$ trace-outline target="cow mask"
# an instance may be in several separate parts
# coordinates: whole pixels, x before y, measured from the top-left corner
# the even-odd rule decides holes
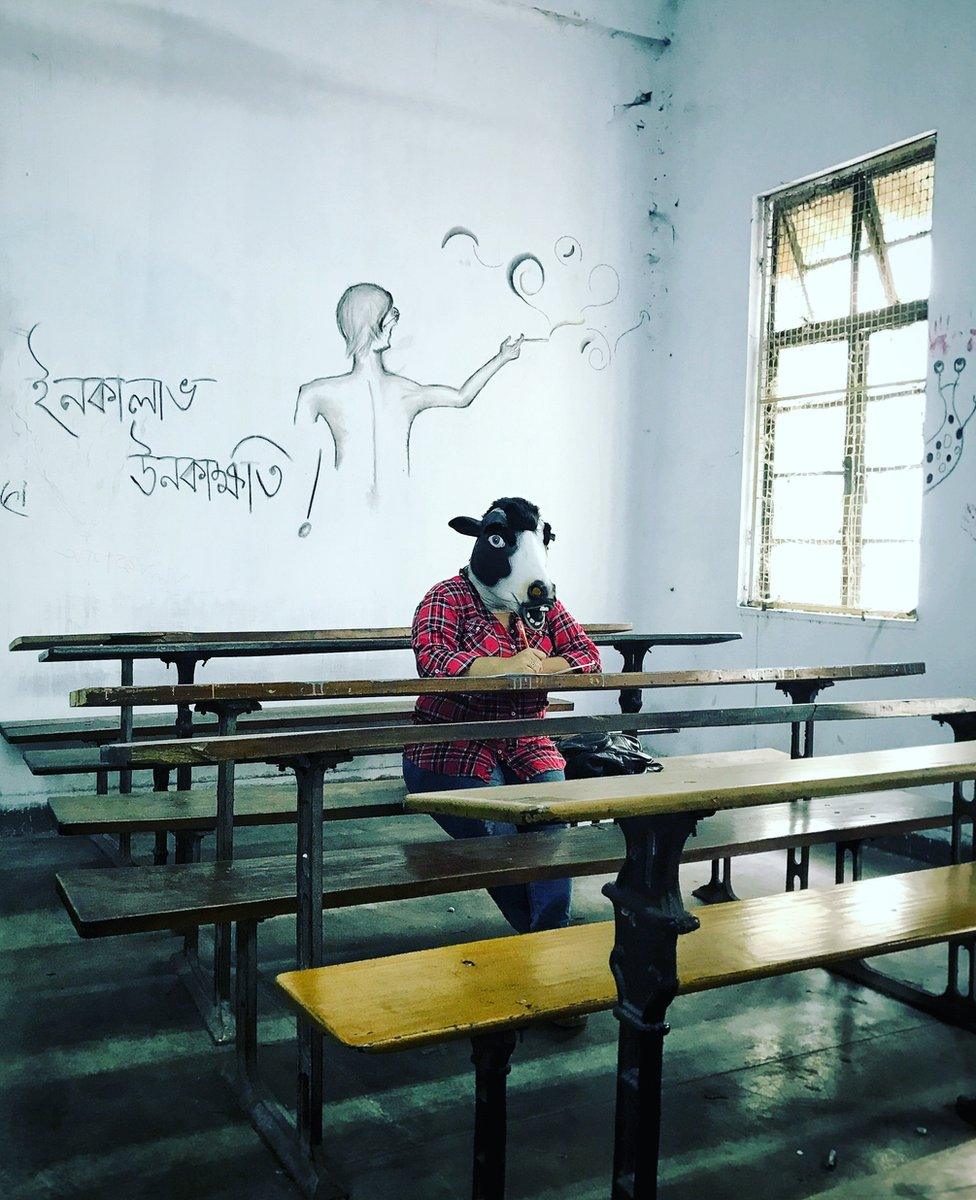
[[[556,588],[549,575],[547,559],[548,547],[555,537],[550,525],[542,520],[537,506],[520,497],[496,499],[481,519],[459,516],[449,522],[450,527],[461,534],[475,538],[475,544],[465,574],[490,610],[515,612],[533,629],[541,629],[556,598]]]

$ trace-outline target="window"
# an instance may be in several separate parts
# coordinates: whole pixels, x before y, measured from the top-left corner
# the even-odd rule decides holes
[[[762,197],[758,342],[750,439],[753,458],[746,504],[743,602],[750,606],[896,618],[914,616],[918,592],[933,184],[935,139],[931,136]]]

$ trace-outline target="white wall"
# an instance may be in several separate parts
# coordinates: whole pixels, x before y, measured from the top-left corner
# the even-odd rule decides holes
[[[929,315],[969,328],[975,305],[976,223],[973,219],[972,135],[976,114],[972,75],[976,38],[971,2],[943,0],[922,7],[908,0],[809,0],[683,0],[670,53],[674,80],[673,133],[669,159],[678,206],[662,333],[652,350],[658,366],[633,443],[632,468],[640,493],[631,530],[634,575],[631,612],[650,625],[743,628],[741,645],[699,652],[696,660],[709,665],[926,660],[929,673],[917,682],[836,686],[824,699],[910,694],[974,694],[976,546],[966,530],[966,503],[976,500],[976,453],[971,449],[951,478],[925,499],[919,620],[910,624],[763,614],[736,608],[745,401],[752,204],[755,195],[927,131],[937,130],[933,284]],[[825,751],[945,737],[927,722],[822,727],[817,738]],[[667,697],[676,704],[751,702],[756,694],[772,700],[771,691],[730,691]],[[717,735],[689,735],[668,743],[690,749],[715,745]],[[743,732],[740,745],[757,741]]]
[[[0,484],[7,480],[0,529],[6,583],[0,603],[0,646],[19,634],[134,629],[297,628],[406,623],[423,589],[457,569],[468,550],[445,521],[511,492],[539,500],[559,534],[553,565],[562,593],[583,619],[629,617],[629,530],[640,522],[626,470],[635,418],[654,402],[647,383],[659,359],[663,266],[649,263],[657,238],[646,211],[659,195],[669,119],[669,53],[659,44],[673,7],[593,0],[581,19],[547,16],[528,5],[456,0],[297,0],[84,2],[0,0],[0,226]],[[308,537],[300,538],[321,430],[297,432],[291,421],[299,384],[348,369],[333,315],[347,284],[370,279],[390,289],[402,314],[387,365],[417,380],[458,385],[510,335],[546,336],[548,321],[508,290],[504,270],[480,267],[463,238],[441,249],[443,234],[457,224],[477,232],[485,261],[504,264],[526,250],[543,260],[549,280],[535,301],[555,320],[586,319],[522,350],[466,411],[427,411],[414,428],[412,477],[387,477],[369,502],[362,477],[323,472]],[[226,467],[232,446],[250,434],[275,440],[289,456],[249,443],[275,496],[255,490],[254,502],[157,485],[148,497],[137,488],[165,467],[132,454],[195,456]],[[62,715],[72,686],[116,681],[116,666],[38,664],[33,655],[6,653],[0,680],[0,716],[24,718]],[[204,377],[187,412],[165,400],[164,416],[58,405],[60,377],[157,379],[181,398],[179,380]],[[409,658],[283,659],[211,664],[204,678],[290,677],[409,670]],[[623,340],[609,367],[596,371],[579,348],[591,325],[613,343],[644,309],[654,318]],[[23,804],[43,791],[6,747],[0,775],[3,805]],[[610,277],[604,271],[588,294],[589,270],[603,262],[618,272],[620,297],[606,308],[583,310]],[[568,233],[583,247],[581,268],[556,263],[553,243]],[[138,681],[165,680],[160,664],[137,667]],[[632,109],[623,106],[648,91],[654,100]]]

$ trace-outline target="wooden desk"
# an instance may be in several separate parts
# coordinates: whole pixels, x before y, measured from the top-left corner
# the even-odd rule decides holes
[[[243,631],[154,631],[44,635],[28,635],[14,638],[8,647],[12,651],[42,650],[72,646],[112,646],[120,644],[218,642],[264,642],[273,640],[281,643],[304,642],[316,639],[329,642],[346,640],[354,644],[363,641],[386,639],[410,639],[410,626],[393,627],[313,630]],[[597,623],[584,626],[590,634],[618,633],[633,630],[631,623]]]
[[[566,673],[555,675],[503,675],[483,677],[446,677],[228,683],[131,687],[86,687],[70,692],[71,707],[147,706],[209,703],[247,699],[260,704],[311,699],[334,699],[521,692],[565,692],[634,689],[664,689],[703,686],[740,686],[771,683],[782,689],[794,685],[827,687],[838,681],[911,676],[924,673],[924,663],[891,663],[887,664],[851,664],[811,667],[782,667],[664,672]],[[815,715],[813,704],[796,705],[796,721],[812,720]],[[875,701],[877,705],[899,702]]]
[[[718,810],[794,799],[976,779],[976,744],[964,742],[951,745],[910,747],[895,750],[735,766],[708,773],[692,762],[652,775],[408,796],[405,804],[410,811],[447,813],[531,824],[547,821],[616,819],[624,833],[627,856],[615,882],[603,888],[615,910],[615,937],[609,961],[619,996],[613,1012],[620,1023],[612,1200],[656,1200],[661,1118],[661,1084],[667,1009],[678,990],[677,946],[680,935],[698,928],[699,921],[683,907],[677,870],[686,841],[699,821]]]
[[[406,650],[410,648],[410,631],[406,626],[374,629],[224,633],[171,633],[165,634],[135,633],[130,641],[120,641],[124,634],[34,635],[15,638],[9,648],[19,652],[45,647],[38,659],[47,662],[119,660],[120,682],[123,687],[133,685],[133,665],[136,659],[158,659],[166,664],[175,664],[178,684],[193,684],[197,663],[213,658]],[[628,624],[584,624],[598,646],[612,645],[623,657],[625,671],[641,671],[647,654],[656,645],[703,645],[741,639],[741,633],[635,633]],[[628,688],[620,692],[621,711],[635,712],[640,710],[640,692]],[[132,706],[124,705],[120,707],[121,741],[130,741],[132,734]],[[193,726],[190,707],[181,705],[178,711],[179,735],[188,736]],[[185,791],[191,786],[190,772],[185,768],[178,774],[177,787]],[[131,774],[127,769],[120,774],[120,792],[131,792]]]

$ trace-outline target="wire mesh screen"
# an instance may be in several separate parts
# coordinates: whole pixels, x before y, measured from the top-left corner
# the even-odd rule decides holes
[[[930,274],[934,139],[927,139],[767,197],[763,203],[764,245],[751,579],[748,603],[758,606],[890,616],[910,616],[917,604],[927,341],[927,304]]]

